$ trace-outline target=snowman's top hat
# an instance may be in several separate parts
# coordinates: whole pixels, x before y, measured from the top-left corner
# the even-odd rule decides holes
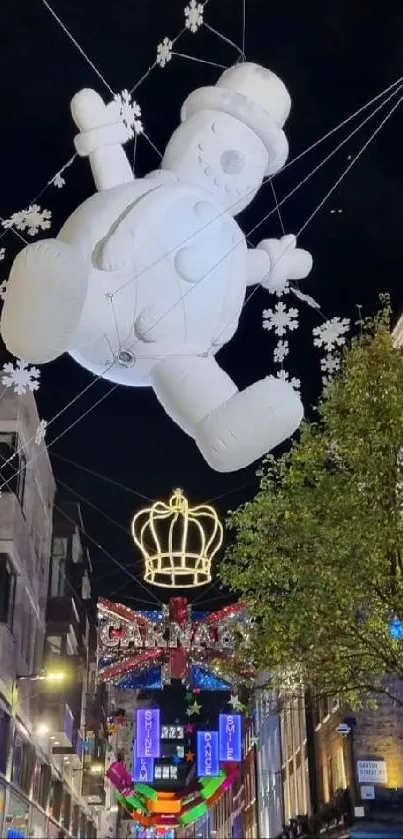
[[[215,87],[205,87],[193,91],[182,105],[181,116],[182,122],[199,110],[214,110],[229,114],[250,127],[262,141],[270,155],[266,175],[272,175],[284,165],[288,156],[288,143],[283,128],[291,107],[291,99],[286,87],[279,77],[272,72],[256,64],[246,62],[231,67],[222,74]]]

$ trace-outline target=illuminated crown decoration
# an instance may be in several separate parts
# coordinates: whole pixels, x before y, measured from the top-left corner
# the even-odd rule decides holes
[[[145,561],[144,580],[156,586],[171,588],[191,588],[203,585],[211,581],[211,562],[223,542],[223,528],[213,507],[206,505],[201,505],[191,508],[181,490],[176,489],[167,503],[158,501],[150,507],[140,510],[132,519],[132,533],[135,544],[140,549]]]

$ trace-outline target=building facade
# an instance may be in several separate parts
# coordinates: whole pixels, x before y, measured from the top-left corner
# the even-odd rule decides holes
[[[0,784],[0,835],[4,837],[54,837],[92,837],[96,835],[95,816],[87,799],[82,797],[86,677],[89,667],[87,636],[90,628],[79,611],[73,585],[70,610],[78,629],[76,647],[64,612],[55,607],[55,579],[54,560],[58,549],[53,520],[56,487],[45,445],[36,434],[40,422],[33,394],[29,393],[18,396],[8,388],[0,400]],[[60,581],[67,572],[65,567],[59,574]]]
[[[267,695],[267,706],[265,710],[263,696],[257,701],[258,777],[260,828],[261,835],[266,837],[317,836],[347,837],[354,834],[354,830],[378,822],[383,826],[380,835],[385,836],[403,822],[403,706],[402,685],[387,683],[395,699],[383,694],[378,697],[378,708],[365,709],[354,714],[335,698],[322,697],[314,701],[308,692],[305,697],[286,699]],[[281,791],[275,784],[274,776],[279,777],[278,766],[281,766]]]
[[[254,717],[245,717],[243,731],[243,758],[238,770],[237,777],[231,786],[218,800],[213,806],[206,822],[207,835],[221,839],[257,839],[266,835],[259,832],[258,813],[258,793],[257,756]],[[202,824],[196,823],[196,835],[201,829]]]
[[[280,717],[278,711],[278,699],[274,692],[263,686],[266,680],[262,679],[262,687],[258,686],[255,693],[257,778],[258,812],[260,836],[272,839],[280,834],[284,820],[282,783],[283,784]]]

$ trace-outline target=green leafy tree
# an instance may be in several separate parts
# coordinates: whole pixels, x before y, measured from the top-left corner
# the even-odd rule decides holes
[[[360,334],[345,351],[340,374],[326,389],[313,422],[306,422],[290,450],[277,458],[268,455],[260,472],[260,488],[255,498],[230,514],[229,522],[234,538],[221,567],[222,581],[240,595],[255,620],[246,651],[260,669],[271,672],[279,687],[310,684],[318,693],[341,694],[353,705],[382,690],[394,696],[393,681],[384,682],[384,675],[403,679],[403,638],[392,637],[391,622],[403,624],[403,351],[394,347],[390,326],[390,310],[386,302],[377,317],[360,322]]]

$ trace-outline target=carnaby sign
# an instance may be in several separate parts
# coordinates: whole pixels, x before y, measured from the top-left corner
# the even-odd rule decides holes
[[[122,604],[102,599],[98,600],[98,678],[128,688],[150,687],[156,689],[177,679],[190,686],[193,679],[200,679],[202,683],[193,686],[211,690],[228,690],[229,685],[225,678],[221,678],[216,664],[220,661],[220,671],[234,672],[234,678],[242,677],[244,681],[255,678],[256,670],[241,657],[233,657],[248,631],[246,610],[242,604],[235,603],[211,613],[193,612],[186,598],[175,597],[158,609],[147,611],[134,610]],[[210,674],[207,683],[205,678],[196,674],[201,670]]]
[[[209,627],[205,622],[195,625],[190,621],[181,627],[177,621],[167,621],[165,625],[160,626],[151,623],[143,625],[136,621],[129,623],[113,619],[106,619],[101,624],[99,632],[101,646],[106,650],[127,652],[131,649],[153,648],[166,649],[174,649],[181,646],[187,650],[196,649],[227,650],[233,648],[235,644],[234,637],[228,627],[221,625]]]

